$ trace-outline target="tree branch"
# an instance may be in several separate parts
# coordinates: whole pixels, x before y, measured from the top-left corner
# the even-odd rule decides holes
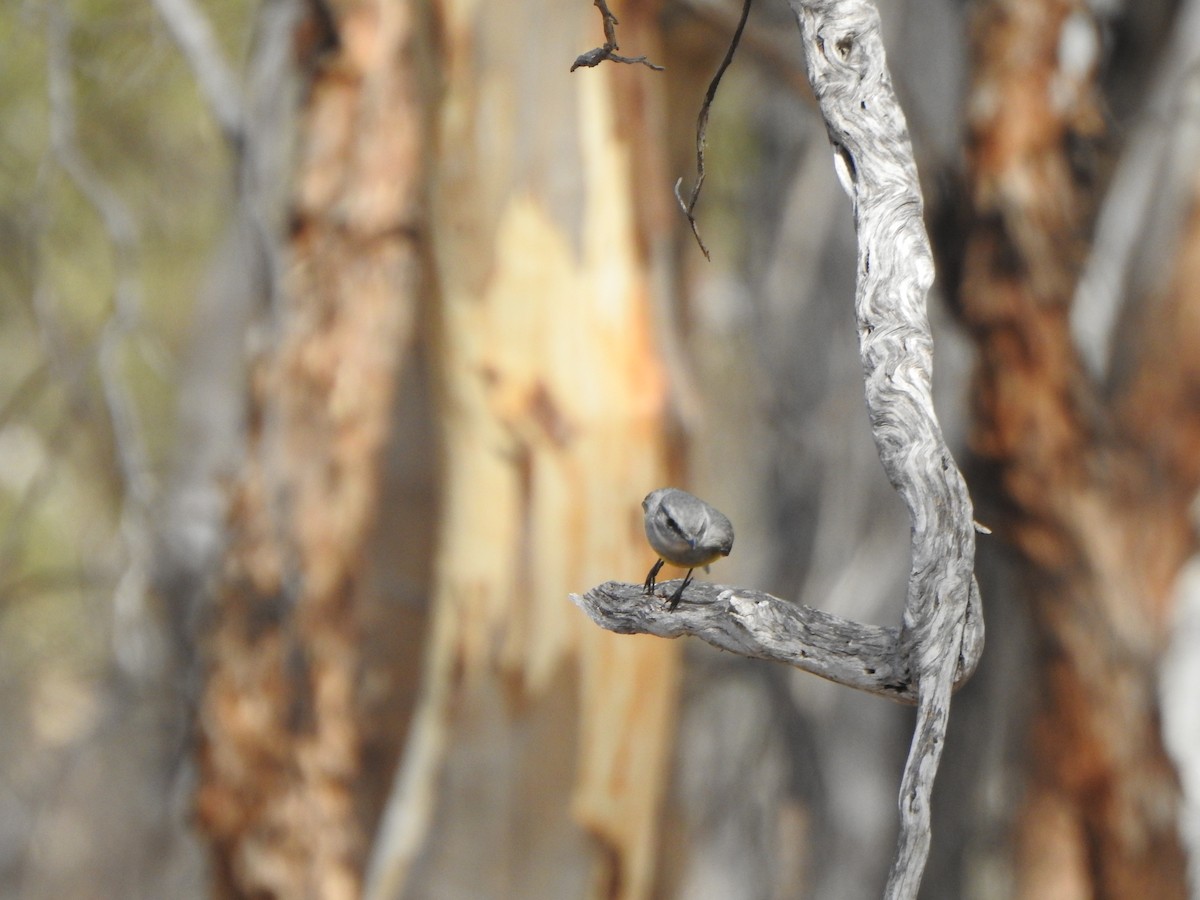
[[[733,652],[787,662],[848,685],[917,704],[918,718],[900,789],[901,833],[885,896],[889,900],[916,898],[930,842],[930,796],[945,737],[952,689],[972,673],[982,651],[983,631],[979,593],[973,574],[975,528],[971,503],[964,481],[945,443],[931,400],[932,340],[926,315],[926,295],[933,279],[932,255],[922,218],[923,203],[904,116],[892,88],[881,38],[878,12],[868,0],[790,0],[802,33],[809,79],[826,123],[838,175],[853,204],[858,238],[858,276],[855,303],[870,423],[883,468],[908,507],[912,524],[912,563],[902,625],[898,632],[847,622],[750,591],[695,586],[680,609],[671,615],[655,598],[639,598],[636,586],[604,585],[575,600],[606,628],[674,636],[690,632]]]
[[[119,523],[125,556],[112,598],[114,655],[124,672],[146,679],[158,675],[158,640],[144,612],[150,556],[149,510],[156,496],[156,487],[149,460],[145,434],[135,399],[123,370],[124,355],[141,327],[141,242],[135,215],[117,190],[93,166],[78,142],[73,62],[70,40],[72,24],[66,11],[54,5],[47,19],[47,88],[50,110],[49,130],[52,157],[101,222],[110,244],[114,279],[112,306],[95,343],[95,363],[123,490]],[[43,306],[42,322],[49,321]]]
[[[225,59],[210,21],[200,7],[191,0],[153,0],[153,4],[191,69],[197,84],[214,118],[227,140],[235,144],[242,139],[245,115],[241,88],[236,75]]]
[[[603,45],[578,56],[569,69],[572,72],[581,67],[595,67],[605,60],[625,64],[640,64],[657,71],[663,71],[664,67],[650,62],[646,56],[628,57],[615,54],[619,47],[615,27],[619,22],[613,13],[609,10],[606,0],[594,0],[593,4],[601,12],[602,24],[606,39]]]
[[[660,582],[656,595],[645,595],[641,584],[610,581],[580,595],[572,594],[570,599],[601,627],[618,634],[643,633],[670,639],[691,634],[720,649],[744,656],[784,663],[834,682],[911,706],[917,702],[917,686],[900,645],[900,629],[863,624],[759,591],[702,582],[692,582],[675,612],[669,611],[661,597],[669,596],[678,582]],[[954,685],[964,683],[973,671],[974,660],[961,658]],[[970,620],[971,629],[983,627],[977,614]]]

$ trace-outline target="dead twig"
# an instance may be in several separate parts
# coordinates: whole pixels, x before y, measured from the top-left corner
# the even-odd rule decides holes
[[[725,72],[731,63],[741,39],[747,22],[752,0],[743,0],[742,10],[732,39],[724,57],[708,86],[697,120],[696,139],[697,180],[692,190],[690,198],[685,204],[681,194],[682,176],[677,181],[674,188],[675,197],[688,221],[694,236],[706,259],[711,260],[711,255],[700,235],[694,214],[694,210],[705,179],[705,156],[709,115],[717,90]]]
[[[595,67],[605,60],[626,64],[641,64],[657,71],[664,71],[664,67],[650,62],[646,56],[630,57],[618,55],[615,51],[620,48],[616,36],[616,25],[620,23],[609,9],[605,0],[594,0],[594,5],[601,11],[603,28],[605,35],[605,44],[578,56],[570,68],[572,72],[581,67]]]

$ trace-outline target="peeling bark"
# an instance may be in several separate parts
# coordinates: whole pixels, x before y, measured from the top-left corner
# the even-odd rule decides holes
[[[297,21],[292,33],[312,70],[298,138],[298,181],[289,203],[290,240],[261,350],[252,362],[247,457],[232,491],[228,548],[205,650],[207,668],[200,712],[198,817],[213,849],[217,891],[221,896],[357,897],[366,850],[365,829],[356,794],[365,725],[358,714],[361,655],[358,608],[362,600],[361,557],[375,513],[381,448],[389,430],[394,385],[411,324],[417,278],[417,203],[422,161],[421,110],[413,67],[413,6],[393,3],[333,3],[326,22]],[[286,142],[286,133],[258,139]]]
[[[652,308],[655,290],[645,248],[662,237],[638,220],[636,181],[660,156],[642,151],[660,138],[662,125],[654,119],[656,76],[644,68],[601,66],[568,73],[561,49],[592,43],[597,25],[588,6],[537,1],[512,8],[439,2],[445,90],[437,124],[438,161],[432,186],[433,260],[437,289],[432,348],[439,391],[443,480],[431,628],[420,702],[371,859],[367,896],[375,898],[426,897],[449,879],[473,896],[651,896],[659,818],[673,736],[679,665],[678,646],[587,631],[563,596],[605,571],[637,571],[650,563],[638,521],[640,497],[665,482],[667,382],[655,348]],[[622,14],[621,41],[654,58],[646,13]],[[550,733],[551,739],[531,745],[530,733]]]
[[[1185,897],[1185,860],[1178,833],[1179,781],[1163,746],[1156,691],[1156,664],[1165,636],[1172,581],[1194,544],[1185,510],[1197,488],[1197,412],[1178,403],[1181,392],[1196,391],[1194,330],[1177,327],[1196,309],[1196,297],[1180,284],[1147,327],[1166,344],[1146,339],[1141,370],[1113,400],[1090,379],[1071,341],[1068,311],[1093,222],[1091,173],[1077,164],[1100,129],[1094,68],[1071,69],[1060,55],[1063,30],[1090,26],[1084,3],[1006,0],[979,4],[971,33],[977,66],[969,105],[970,145],[968,181],[973,217],[966,246],[961,298],[962,314],[981,352],[971,441],[988,504],[985,519],[1020,550],[1029,568],[1044,690],[1031,735],[1034,761],[1018,844],[1020,896],[1044,897],[1067,889],[1098,897]],[[1063,841],[1043,841],[1049,821]],[[1064,872],[1075,872],[1075,885],[1064,886]],[[1190,254],[1180,256],[1181,276]]]

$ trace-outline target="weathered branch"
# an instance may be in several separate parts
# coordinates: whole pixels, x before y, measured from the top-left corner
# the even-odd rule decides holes
[[[693,635],[718,648],[744,656],[784,663],[840,684],[910,705],[917,703],[917,687],[900,644],[900,629],[864,624],[754,590],[693,581],[676,611],[669,611],[661,597],[669,596],[678,582],[660,582],[656,595],[644,595],[643,585],[611,581],[571,598],[601,628],[620,634],[643,633],[665,638]],[[961,658],[955,681],[956,687],[968,679],[977,660]]]
[[[926,314],[926,295],[934,277],[931,251],[922,218],[923,203],[904,116],[892,89],[881,38],[878,12],[868,0],[790,0],[802,33],[809,79],[833,144],[838,175],[853,203],[858,241],[858,276],[855,305],[870,422],[884,471],[909,508],[912,525],[912,563],[902,625],[898,632],[851,623],[741,589],[695,587],[687,595],[688,604],[669,614],[655,598],[639,598],[636,586],[604,585],[575,600],[606,628],[674,636],[689,632],[737,653],[787,662],[848,685],[917,704],[918,718],[900,789],[901,833],[885,896],[889,900],[916,897],[930,842],[930,796],[945,737],[952,689],[972,673],[982,650],[983,628],[978,590],[973,574],[975,525],[966,485],[947,448],[931,400],[932,342]]]
[[[948,722],[950,698],[961,657],[975,661],[982,648],[982,622],[972,611],[979,598],[973,575],[975,538],[972,507],[964,482],[943,439],[931,399],[932,343],[926,312],[926,295],[934,274],[930,247],[922,219],[923,203],[903,113],[892,89],[875,7],[865,0],[791,0],[803,37],[809,76],[832,142],[841,180],[853,202],[859,247],[856,309],[870,422],[883,467],[909,509],[912,525],[912,562],[900,643],[917,680],[918,718],[901,785],[901,833],[886,892],[888,898],[916,897],[930,843],[930,799]]]

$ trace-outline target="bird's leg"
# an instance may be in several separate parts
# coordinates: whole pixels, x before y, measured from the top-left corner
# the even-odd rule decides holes
[[[693,569],[689,569],[686,576],[677,589],[668,600],[668,611],[674,611],[678,605],[682,597],[683,592],[690,583]]]
[[[660,558],[654,565],[649,572],[644,583],[644,594],[648,594],[652,593],[655,587],[656,577],[664,564],[664,560]]]

